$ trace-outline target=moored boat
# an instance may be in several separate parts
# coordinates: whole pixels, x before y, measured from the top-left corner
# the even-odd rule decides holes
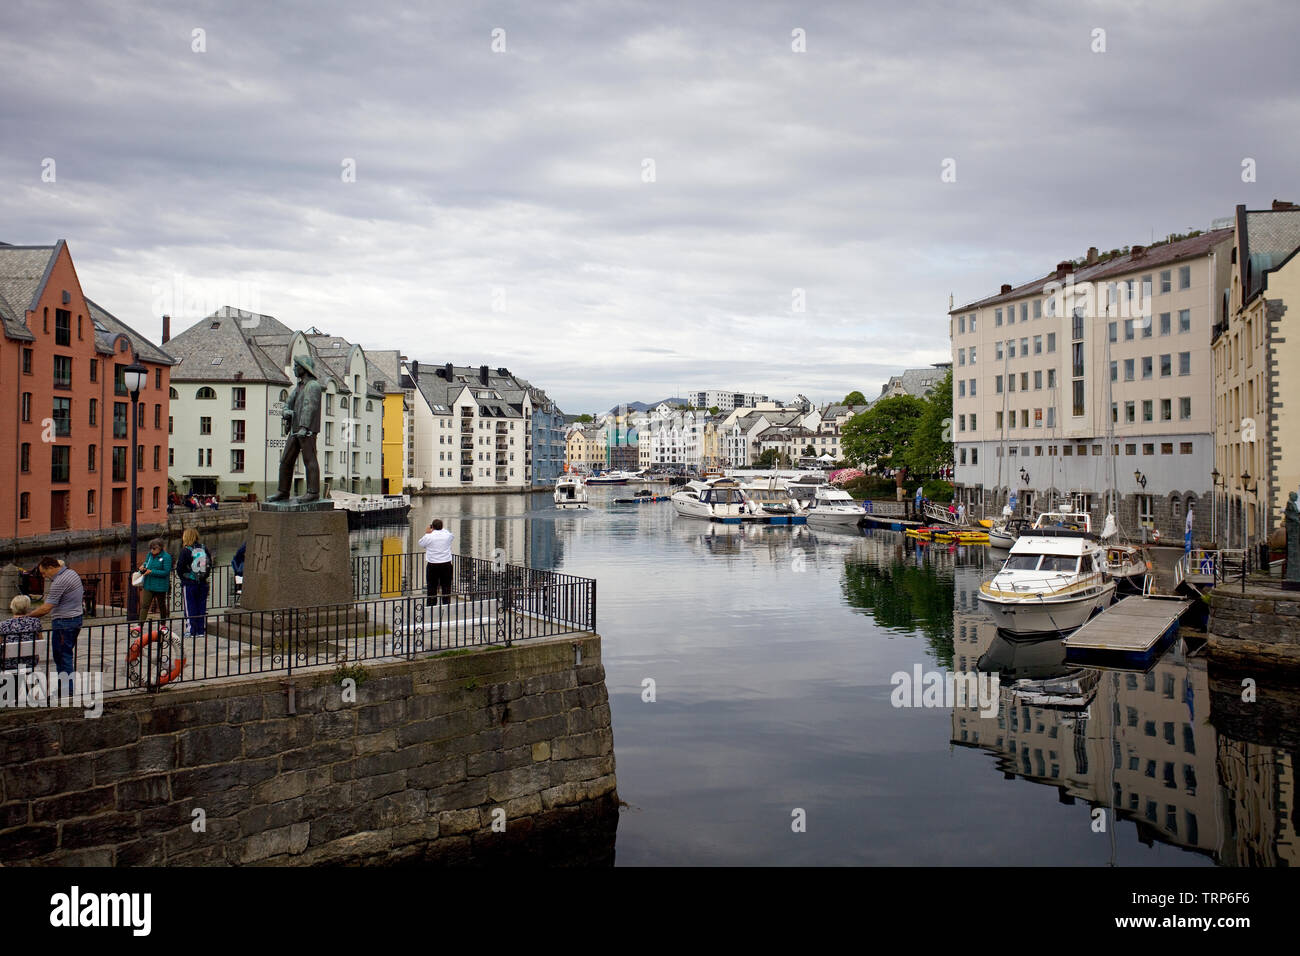
[[[411,507],[409,495],[364,495],[335,490],[329,494],[335,510],[340,510],[346,512],[349,529],[405,522]]]
[[[718,478],[707,481],[692,481],[670,497],[675,510],[680,516],[707,519],[740,519],[751,512],[740,482],[733,478]]]
[[[839,488],[827,484],[817,487],[807,515],[807,522],[812,526],[855,527],[862,521],[864,512],[861,506],[850,494]]]
[[[584,481],[580,476],[569,474],[561,476],[557,481],[554,492],[554,501],[556,509],[565,510],[571,510],[584,509],[589,507],[588,497]]]

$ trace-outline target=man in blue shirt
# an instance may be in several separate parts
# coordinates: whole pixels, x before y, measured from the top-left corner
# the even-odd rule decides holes
[[[59,675],[69,675],[69,688],[73,687],[71,680],[75,665],[77,639],[83,623],[84,588],[79,575],[69,567],[62,566],[56,558],[46,556],[38,563],[38,569],[47,582],[46,594],[43,603],[29,612],[31,617],[51,616],[51,651]]]

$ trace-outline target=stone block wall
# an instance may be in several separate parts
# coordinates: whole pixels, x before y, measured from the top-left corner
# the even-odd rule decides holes
[[[1244,593],[1232,584],[1224,584],[1213,591],[1210,598],[1211,608],[1208,631],[1219,638],[1231,638],[1292,646],[1300,649],[1300,592],[1286,592],[1274,587],[1262,587],[1248,583]]]
[[[102,717],[89,719],[78,710],[0,710],[0,860],[6,864],[143,865],[208,865],[449,862],[523,856],[556,840],[576,838],[591,862],[612,862],[617,806],[612,730],[598,635],[570,636],[404,662],[368,666],[351,703],[339,675],[331,671],[224,682],[105,699]]]

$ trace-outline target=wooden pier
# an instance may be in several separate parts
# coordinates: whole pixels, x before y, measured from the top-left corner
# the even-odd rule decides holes
[[[1178,630],[1180,618],[1193,602],[1183,598],[1159,596],[1130,596],[1119,601],[1085,624],[1064,640],[1067,661],[1080,663],[1098,661],[1131,667],[1143,667],[1170,643]]]

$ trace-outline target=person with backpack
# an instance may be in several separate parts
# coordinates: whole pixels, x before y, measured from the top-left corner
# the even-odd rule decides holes
[[[201,637],[206,636],[206,618],[208,595],[208,582],[212,566],[212,555],[200,541],[198,531],[188,527],[182,534],[182,548],[177,563],[177,571],[181,580],[186,636]]]

